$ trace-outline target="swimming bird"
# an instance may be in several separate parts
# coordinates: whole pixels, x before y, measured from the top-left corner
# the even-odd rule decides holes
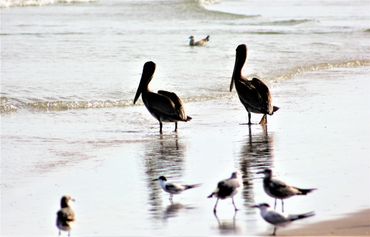
[[[265,203],[261,203],[263,204],[254,205],[250,207],[258,208],[260,209],[260,213],[263,219],[267,222],[273,225],[274,225],[274,229],[272,235],[276,234],[277,227],[284,227],[294,221],[305,218],[310,217],[314,215],[314,212],[310,212],[301,214],[297,214],[285,215],[274,211],[269,209],[269,204]]]
[[[218,182],[216,190],[209,195],[208,198],[210,198],[214,196],[217,198],[214,208],[214,213],[216,213],[216,209],[218,204],[219,199],[223,199],[230,198],[232,199],[232,203],[235,211],[239,211],[234,202],[234,198],[233,198],[243,186],[243,184],[241,174],[239,171],[235,171],[237,172],[233,172],[230,178]]]
[[[271,115],[280,108],[272,105],[272,99],[271,94],[268,87],[260,80],[256,78],[250,80],[242,76],[242,69],[245,63],[247,56],[247,49],[246,45],[242,44],[237,47],[236,52],[236,58],[230,86],[230,92],[232,91],[234,83],[240,100],[244,106],[248,113],[248,124],[251,125],[251,112],[255,113],[264,114],[259,124],[267,124],[267,114]]]
[[[161,176],[157,179],[154,179],[154,182],[155,181],[159,180],[160,185],[162,189],[170,194],[170,198],[169,199],[172,203],[173,197],[173,195],[182,193],[183,191],[194,188],[198,187],[202,184],[198,184],[186,185],[168,182],[166,177],[165,176]]]
[[[256,173],[261,173],[265,175],[263,180],[263,184],[264,190],[269,196],[275,198],[275,200],[274,211],[276,208],[276,201],[277,199],[281,199],[282,205],[282,212],[284,212],[284,201],[282,200],[297,195],[305,195],[317,189],[313,188],[309,189],[305,189],[299,188],[292,186],[291,186],[277,179],[273,178],[272,177],[272,170],[267,168],[262,171]]]
[[[175,132],[177,132],[177,122],[182,121],[186,122],[192,119],[191,117],[186,115],[184,108],[183,103],[179,97],[175,93],[162,90],[160,90],[156,93],[150,91],[148,86],[152,78],[155,71],[156,65],[153,61],[149,61],[144,64],[141,80],[134,99],[134,105],[141,94],[142,94],[142,99],[144,104],[150,113],[159,121],[160,127],[160,132],[162,135],[162,122],[175,122]]]
[[[194,36],[190,36],[189,38],[190,40],[189,45],[192,46],[205,46],[209,41],[210,36],[208,34],[205,38],[198,41],[196,41],[194,40]]]
[[[75,214],[70,205],[70,202],[75,200],[69,196],[63,196],[61,199],[61,208],[57,213],[57,215],[56,224],[59,230],[59,236],[61,235],[61,231],[68,231],[68,236],[70,236],[71,231],[76,219],[75,218]]]

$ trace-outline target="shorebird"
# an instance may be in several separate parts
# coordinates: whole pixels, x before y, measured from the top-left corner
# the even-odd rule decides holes
[[[284,212],[284,199],[297,195],[305,195],[317,189],[312,188],[308,189],[296,188],[298,187],[291,186],[285,183],[284,182],[274,178],[272,178],[272,170],[270,169],[265,169],[262,171],[256,173],[261,173],[265,175],[263,181],[263,186],[266,193],[271,197],[275,198],[275,201],[274,210],[276,209],[276,205],[277,199],[281,199],[282,205],[282,212]]]
[[[75,220],[75,214],[70,205],[70,202],[75,200],[68,196],[63,196],[61,199],[61,208],[57,213],[57,215],[56,224],[59,230],[59,236],[61,235],[61,231],[68,231],[68,236],[70,236],[71,230],[74,224]]]
[[[206,38],[200,40],[195,42],[194,40],[194,36],[190,36],[189,38],[190,40],[189,45],[192,46],[204,46],[208,43],[210,36],[208,35],[207,34]]]
[[[274,229],[272,235],[276,234],[277,227],[284,227],[294,221],[305,218],[310,217],[314,215],[314,212],[310,212],[301,214],[297,214],[285,215],[274,211],[269,209],[269,204],[265,203],[261,203],[263,204],[254,205],[250,207],[258,208],[260,209],[260,213],[263,219],[267,222],[273,225],[274,225]]]
[[[142,94],[142,99],[144,104],[150,113],[159,121],[160,127],[160,132],[162,135],[162,122],[175,122],[175,132],[177,132],[177,122],[182,121],[186,122],[192,119],[191,117],[186,115],[183,104],[181,100],[175,93],[162,90],[160,90],[156,93],[150,91],[148,86],[152,78],[155,71],[156,65],[153,61],[149,61],[144,64],[141,80],[134,99],[134,105],[141,94]]]
[[[194,188],[198,187],[202,184],[197,184],[187,185],[179,184],[168,182],[166,177],[162,176],[161,176],[157,179],[152,180],[155,181],[159,180],[160,185],[162,189],[170,194],[170,198],[169,199],[172,203],[173,197],[173,195],[182,193],[183,191]]]
[[[268,87],[260,80],[256,78],[249,80],[245,77],[242,76],[242,69],[245,63],[247,56],[247,49],[246,45],[242,44],[237,47],[236,52],[236,58],[230,86],[230,92],[232,91],[234,82],[240,101],[244,106],[248,113],[248,124],[251,125],[251,112],[255,113],[264,114],[259,124],[267,124],[267,114],[271,115],[279,109],[278,107],[272,105],[272,98]]]
[[[232,199],[232,203],[236,212],[238,209],[235,204],[234,202],[234,198],[233,198],[243,186],[243,184],[241,174],[239,171],[235,171],[237,172],[233,172],[230,178],[220,181],[217,185],[217,186],[216,190],[209,195],[208,198],[210,198],[214,196],[217,198],[216,202],[214,206],[214,213],[216,213],[216,209],[218,204],[219,199],[223,199],[230,198]]]

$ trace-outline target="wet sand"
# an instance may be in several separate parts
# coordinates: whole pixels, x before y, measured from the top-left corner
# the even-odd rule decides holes
[[[307,225],[297,229],[283,230],[279,232],[279,235],[284,236],[370,236],[370,209],[368,209],[363,211],[347,215],[347,216],[338,219],[320,222]]]
[[[165,123],[162,136],[158,134],[158,124],[143,106],[98,110],[67,111],[49,114],[15,114],[2,120],[2,159],[1,214],[8,218],[1,218],[1,236],[24,236],[27,229],[27,236],[56,236],[55,215],[61,195],[69,194],[76,198],[75,208],[78,218],[72,236],[180,236],[269,235],[272,231],[272,226],[264,222],[257,211],[250,208],[251,204],[265,202],[273,205],[273,200],[263,192],[261,177],[256,172],[267,167],[273,168],[277,176],[288,183],[303,188],[318,188],[311,195],[289,198],[285,203],[285,212],[294,214],[315,210],[316,216],[292,224],[288,229],[279,229],[277,235],[297,235],[301,233],[288,231],[337,218],[347,214],[370,208],[370,170],[369,155],[370,127],[369,68],[345,68],[302,74],[291,80],[271,84],[275,105],[280,106],[280,110],[268,119],[267,131],[259,125],[246,126],[247,113],[240,103],[235,92],[228,98],[186,104],[189,115],[193,117],[192,122],[179,124],[178,133],[173,133],[174,125]],[[206,198],[215,188],[218,181],[227,177],[237,168],[243,173],[244,190],[235,197],[235,201],[240,210],[235,216],[231,200],[220,201],[216,218],[212,211],[215,200]],[[153,180],[163,174],[172,181],[188,183],[203,183],[201,187],[174,197],[174,205],[169,204],[168,197]],[[358,228],[350,224],[347,229],[349,235],[356,235]],[[12,151],[13,142],[18,136],[22,138],[18,143],[27,147],[18,146]],[[315,229],[307,228],[306,235],[316,235]],[[252,122],[258,123],[261,115],[252,115]],[[27,123],[18,122],[24,120],[23,116],[28,116]],[[31,130],[30,124],[36,126],[38,130]],[[30,143],[39,149],[29,149]],[[225,92],[229,88],[226,81]]]

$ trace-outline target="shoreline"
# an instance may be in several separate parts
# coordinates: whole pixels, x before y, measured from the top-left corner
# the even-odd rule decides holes
[[[278,234],[284,236],[370,236],[370,209],[366,209],[364,210],[346,215],[337,219],[332,219],[328,220],[305,225],[299,228],[286,229],[286,230],[283,229],[279,230]]]

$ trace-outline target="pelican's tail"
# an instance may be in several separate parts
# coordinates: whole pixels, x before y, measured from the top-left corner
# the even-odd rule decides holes
[[[201,184],[194,184],[190,185],[185,185],[185,190],[195,188],[201,186]]]
[[[289,215],[288,217],[290,221],[293,221],[309,217],[313,216],[316,214],[313,212],[309,212],[307,213],[295,215]]]
[[[273,106],[273,113],[277,111],[278,109],[279,111],[279,107],[275,106]]]
[[[316,188],[308,189],[304,189],[296,188],[300,191],[300,195],[305,195],[315,190],[316,190]]]
[[[186,122],[191,120],[193,118],[189,116],[188,115],[185,121]]]

